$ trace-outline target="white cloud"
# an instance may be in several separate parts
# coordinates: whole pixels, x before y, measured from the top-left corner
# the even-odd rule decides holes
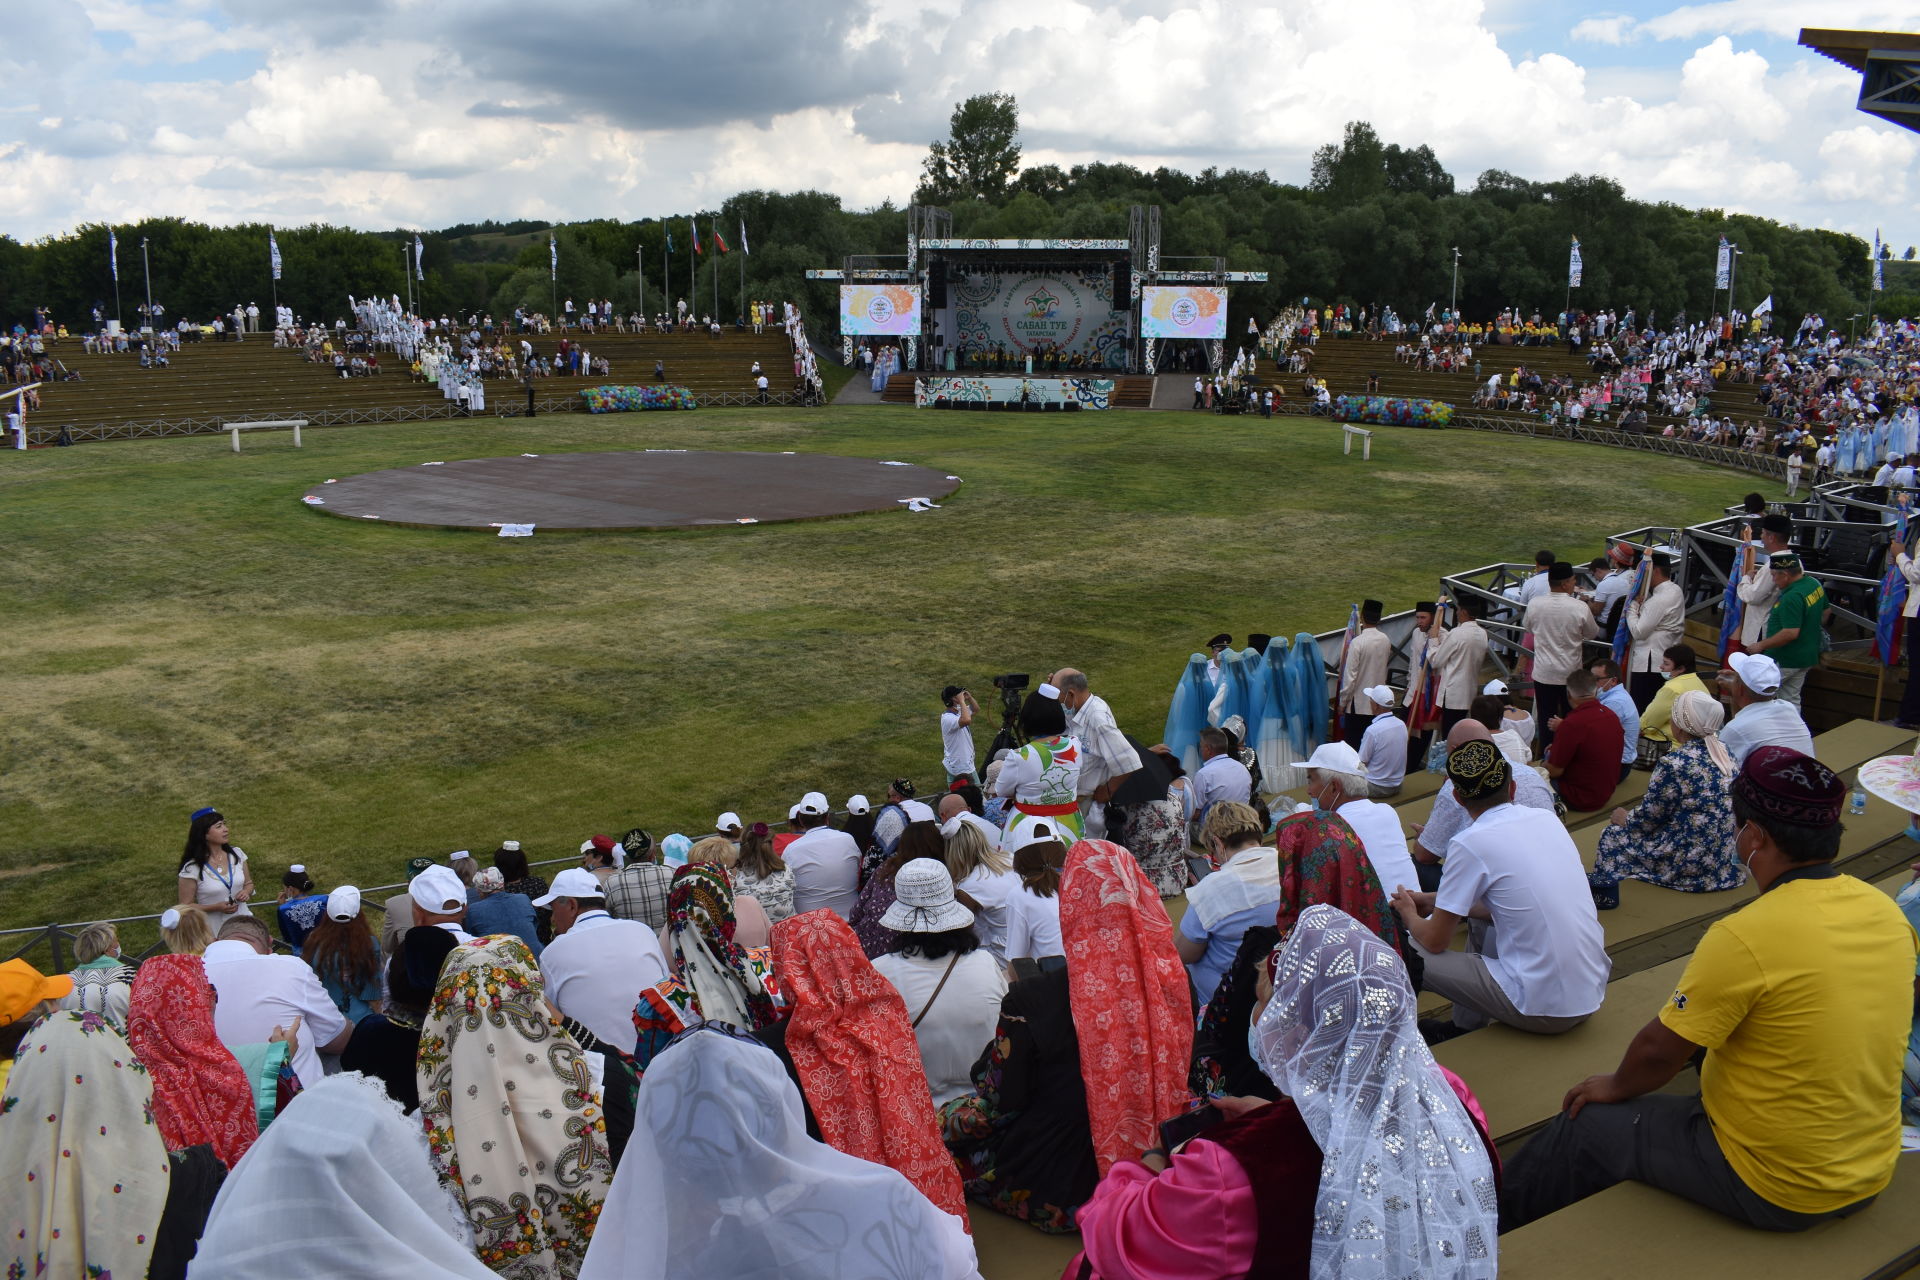
[[[1617,45],[1641,37],[1657,40],[1690,40],[1719,35],[1763,34],[1791,41],[1796,39],[1801,28],[1817,28],[1901,31],[1912,25],[1915,15],[1913,4],[1886,0],[1717,0],[1711,3],[1685,5],[1643,21],[1622,15],[1588,18],[1575,25],[1570,35],[1576,40]]]
[[[910,197],[928,141],[944,133],[953,102],[1001,88],[1019,97],[1028,162],[1247,167],[1303,182],[1312,150],[1363,118],[1391,142],[1430,144],[1464,189],[1488,167],[1548,180],[1575,172],[1613,175],[1633,196],[1744,210],[1853,231],[1910,222],[1920,143],[1854,113],[1854,75],[1809,53],[1773,62],[1729,33],[1773,30],[1789,13],[1773,0],[1687,6],[1641,22],[1601,12],[1575,26],[1573,40],[1598,49],[1638,37],[1699,40],[1676,74],[1591,68],[1560,50],[1521,56],[1504,47],[1480,0],[1346,0],[1338,6],[1198,0],[939,0],[919,7],[796,0],[776,10],[736,0],[645,15],[614,0],[583,0],[564,23],[535,32],[501,0],[338,0],[310,9],[246,0],[44,0],[45,22],[0,54],[11,110],[0,110],[0,230],[33,237],[87,221],[169,214],[218,222],[331,220],[364,227],[431,226],[477,218],[642,217],[711,206],[743,187],[830,189],[856,208]],[[1807,2],[1793,21],[1866,21],[1897,6]],[[203,71],[211,51],[258,67],[225,80]]]

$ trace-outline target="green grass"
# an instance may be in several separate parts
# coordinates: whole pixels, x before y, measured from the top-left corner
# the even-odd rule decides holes
[[[1333,426],[1125,412],[1040,418],[863,408],[501,420],[312,430],[298,452],[284,435],[250,439],[237,457],[223,435],[6,454],[0,462],[0,604],[6,619],[0,825],[0,926],[158,910],[169,903],[189,810],[217,804],[254,860],[264,898],[286,864],[304,861],[323,885],[395,881],[405,858],[520,839],[535,859],[563,855],[596,830],[703,831],[722,808],[771,819],[809,788],[877,795],[896,774],[938,783],[937,689],[952,680],[985,692],[994,672],[1086,668],[1128,729],[1156,741],[1182,660],[1209,634],[1331,629],[1362,594],[1401,608],[1432,592],[1437,575],[1550,547],[1585,558],[1611,530],[1707,519],[1749,482],[1678,459],[1478,433],[1379,431],[1371,464],[1342,457]],[[654,446],[827,452],[927,462],[966,480],[940,511],[664,534],[493,536],[402,529],[319,517],[298,500],[315,481],[434,459]]]

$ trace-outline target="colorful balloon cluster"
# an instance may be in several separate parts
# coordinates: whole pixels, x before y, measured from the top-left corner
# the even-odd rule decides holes
[[[656,385],[634,386],[608,385],[583,389],[580,394],[584,397],[589,412],[597,413],[690,409],[697,409],[697,400],[687,388],[674,385]]]
[[[1336,420],[1419,427],[1447,427],[1450,423],[1455,409],[1451,403],[1433,400],[1357,395],[1342,395],[1333,398],[1333,416]]]

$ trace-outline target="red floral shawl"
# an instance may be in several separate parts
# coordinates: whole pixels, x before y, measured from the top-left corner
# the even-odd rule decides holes
[[[259,1136],[254,1096],[245,1071],[215,1032],[212,990],[199,955],[171,954],[153,957],[141,964],[132,985],[127,1022],[128,1043],[153,1080],[153,1116],[168,1149],[175,1151],[209,1143],[222,1163],[231,1169]]]
[[[850,925],[829,910],[815,910],[778,922],[771,931],[775,963],[793,1009],[785,1043],[826,1143],[847,1154],[898,1170],[938,1208],[968,1222],[959,1172],[942,1141],[927,1082],[906,1008],[895,987],[872,967]]]
[[[1352,917],[1407,959],[1399,925],[1360,838],[1347,822],[1337,816],[1305,813],[1283,819],[1276,828],[1274,843],[1279,853],[1278,870],[1281,893],[1275,918],[1283,947],[1301,913],[1318,903],[1333,906]]]
[[[1194,1013],[1187,974],[1174,943],[1173,927],[1158,894],[1128,850],[1106,841],[1082,841],[1070,850],[1061,887],[1061,929],[1067,963],[1069,993],[1098,1169],[1103,1176],[1111,1165],[1157,1145],[1157,1125],[1187,1109],[1191,1098],[1186,1084],[1194,1034]]]

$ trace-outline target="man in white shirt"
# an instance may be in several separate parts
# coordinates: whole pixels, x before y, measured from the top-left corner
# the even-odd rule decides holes
[[[1778,697],[1782,676],[1777,661],[1763,654],[1733,653],[1720,676],[1721,687],[1727,691],[1735,712],[1718,734],[1738,770],[1748,754],[1762,745],[1782,745],[1809,756],[1814,756],[1812,736],[1797,707]]]
[[[1611,636],[1620,611],[1624,610],[1624,602],[1631,593],[1634,580],[1635,550],[1630,544],[1621,542],[1609,549],[1606,559],[1611,568],[1607,574],[1597,582],[1589,602],[1602,636]]]
[[[1891,455],[1880,467],[1875,473],[1871,482],[1874,487],[1887,487],[1891,485],[1894,474],[1902,460],[1899,455]]]
[[[1443,862],[1453,837],[1471,823],[1471,819],[1454,797],[1452,780],[1446,780],[1436,794],[1428,822],[1411,824],[1413,839],[1409,847],[1423,890],[1432,891],[1438,888]],[[1515,735],[1509,732],[1496,735],[1486,721],[1499,724],[1501,717],[1497,707],[1482,703],[1488,713],[1485,720],[1473,717],[1461,721],[1448,735],[1447,746],[1450,753],[1471,740],[1492,741],[1514,767],[1515,803],[1553,813],[1556,799],[1550,785],[1538,771],[1530,767],[1523,747],[1514,752]]]
[[[1215,727],[1208,727],[1200,732],[1198,747],[1203,762],[1191,780],[1192,830],[1197,833],[1204,821],[1207,809],[1215,802],[1227,800],[1245,804],[1250,802],[1253,789],[1251,774],[1242,763],[1228,752],[1229,740],[1225,731]]]
[[[1602,1004],[1611,965],[1579,850],[1553,813],[1514,804],[1514,766],[1489,742],[1469,741],[1449,757],[1448,776],[1472,823],[1451,840],[1438,891],[1431,893],[1396,891],[1391,902],[1426,960],[1426,988],[1453,1001],[1453,1029],[1474,1030],[1492,1020],[1535,1034],[1559,1034],[1587,1020]],[[1469,921],[1469,948],[1460,952],[1449,948],[1460,922]]]
[[[457,943],[470,941],[472,936],[463,929],[467,903],[466,886],[451,868],[438,864],[430,864],[410,880],[408,892],[413,904],[413,927],[431,926],[440,928],[453,935]]]
[[[1453,628],[1444,632],[1435,640],[1432,660],[1438,669],[1438,699],[1441,710],[1441,732],[1447,733],[1466,716],[1480,687],[1479,677],[1488,650],[1488,635],[1478,622],[1483,604],[1476,597],[1462,596],[1455,604],[1458,620]]]
[[[975,750],[970,727],[980,708],[968,690],[949,684],[942,691],[943,712],[939,718],[943,745],[943,766],[946,772],[948,785],[963,780],[977,784]]]
[[[1523,609],[1534,599],[1546,593],[1550,587],[1550,568],[1555,562],[1555,554],[1550,550],[1543,549],[1536,552],[1534,562],[1536,571],[1519,585],[1517,599]]]
[[[969,809],[966,800],[958,794],[948,794],[942,798],[935,812],[943,836],[950,838],[960,824],[971,825],[981,832],[992,847],[1000,848],[1003,834],[1000,828]]]
[[[853,837],[828,825],[829,804],[823,792],[807,792],[798,806],[795,820],[803,829],[803,835],[786,846],[781,857],[794,875],[794,914],[824,908],[849,919],[858,897],[860,851]]]
[[[1321,744],[1307,760],[1291,767],[1307,770],[1307,797],[1317,810],[1336,815],[1356,832],[1385,893],[1390,896],[1399,888],[1418,890],[1419,880],[1396,809],[1367,797],[1368,787],[1357,752],[1342,742]]]
[[[1121,782],[1142,766],[1138,754],[1119,729],[1109,705],[1101,697],[1091,694],[1086,674],[1068,667],[1055,672],[1049,682],[1060,690],[1060,700],[1067,716],[1069,733],[1081,747],[1081,765],[1076,788],[1087,838],[1104,836],[1104,805]]]
[[[1762,518],[1759,525],[1759,544],[1748,570],[1735,589],[1744,607],[1740,630],[1740,645],[1749,651],[1764,637],[1771,609],[1780,592],[1770,570],[1771,556],[1791,551],[1792,520],[1784,514],[1771,514]]]
[[[1675,561],[1667,548],[1656,548],[1651,551],[1648,569],[1651,588],[1645,600],[1632,600],[1627,605],[1626,618],[1631,640],[1627,663],[1628,691],[1636,708],[1644,712],[1665,682],[1659,665],[1666,650],[1682,641],[1684,631],[1685,603],[1681,588],[1671,577]]]
[[[1556,561],[1547,570],[1548,591],[1527,603],[1522,625],[1533,637],[1534,718],[1540,734],[1543,751],[1551,742],[1552,733],[1547,722],[1571,709],[1565,688],[1568,675],[1583,668],[1583,644],[1598,635],[1598,627],[1589,607],[1574,596],[1574,568],[1568,562]]]
[[[1384,607],[1380,601],[1368,599],[1362,602],[1360,610],[1361,630],[1347,647],[1339,690],[1339,712],[1343,714],[1343,739],[1357,750],[1375,712],[1364,690],[1385,683],[1393,644],[1380,628]]]
[[[559,871],[549,892],[532,905],[550,909],[554,936],[543,951],[539,962],[546,996],[564,1015],[583,1024],[605,1045],[624,1051],[634,1038],[633,1011],[640,991],[669,975],[669,967],[654,930],[638,920],[615,919],[606,912],[603,886],[593,872],[577,867]]]
[[[1409,730],[1394,712],[1395,696],[1390,686],[1379,684],[1363,691],[1372,706],[1374,714],[1364,733],[1358,756],[1369,787],[1369,799],[1389,799],[1402,789],[1407,767]]]
[[[310,967],[296,956],[272,954],[272,939],[265,925],[253,916],[235,915],[222,926],[218,940],[208,946],[204,955],[206,974],[216,993],[215,1028],[222,1042],[231,1049],[242,1045],[266,1043],[281,1031],[297,1031],[292,1066],[304,1084],[318,1083],[326,1074],[320,1054],[336,1055],[344,1050],[353,1030]]]
[[[1206,675],[1210,690],[1218,686],[1221,676],[1221,654],[1231,646],[1231,636],[1225,632],[1212,637],[1207,644],[1207,649],[1211,655],[1205,669]]]

